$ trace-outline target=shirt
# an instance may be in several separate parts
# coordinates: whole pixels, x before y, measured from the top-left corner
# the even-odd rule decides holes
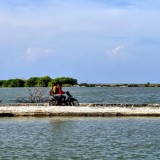
[[[58,94],[65,94],[65,92],[63,92],[61,86],[58,85]]]

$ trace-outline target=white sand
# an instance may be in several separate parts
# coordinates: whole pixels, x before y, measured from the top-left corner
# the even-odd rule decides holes
[[[13,116],[18,116],[31,115],[35,116],[40,115],[62,116],[160,116],[160,107],[158,106],[141,106],[135,107],[134,105],[128,106],[112,106],[114,105],[108,106],[92,106],[92,104],[89,104],[85,106],[40,106],[11,106],[7,105],[3,106],[0,106],[0,115],[2,116],[6,114],[7,115],[11,114]]]

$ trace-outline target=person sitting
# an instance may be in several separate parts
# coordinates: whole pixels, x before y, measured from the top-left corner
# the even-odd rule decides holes
[[[53,82],[52,88],[53,94],[58,94],[58,89],[56,81],[54,84]]]
[[[56,83],[52,83],[52,87],[50,91],[49,90],[49,94],[51,97],[58,93],[57,83],[55,82]]]
[[[61,100],[62,98],[65,102],[66,96],[62,94],[66,94],[67,93],[63,91],[62,88],[62,83],[61,82],[57,82],[58,86],[57,85],[58,91],[59,92],[56,94],[60,94]]]

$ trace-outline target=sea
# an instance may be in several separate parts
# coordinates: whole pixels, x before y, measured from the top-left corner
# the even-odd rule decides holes
[[[94,103],[113,104],[141,104],[146,104],[150,103],[151,104],[156,103],[160,103],[160,87],[64,87],[63,90],[65,91],[69,91],[73,97],[77,99],[80,103]],[[11,103],[18,103],[15,101],[19,98],[24,97],[29,97],[32,93],[36,92],[40,92],[44,98],[50,97],[49,96],[49,90],[52,89],[48,87],[30,88],[25,87],[23,88],[0,88],[0,98],[1,102],[0,104]]]
[[[0,117],[0,160],[33,160],[41,159],[44,160],[119,160],[156,160],[160,159],[160,117]],[[137,104],[154,104],[160,103],[160,88],[146,88],[140,87],[136,88],[120,87],[68,87],[64,87],[63,90],[68,91],[81,103],[89,103],[126,104],[136,103]],[[20,97],[26,97],[36,88],[0,88],[0,96],[1,104],[16,103],[16,99]],[[39,88],[43,93],[46,98],[50,89],[50,88]]]

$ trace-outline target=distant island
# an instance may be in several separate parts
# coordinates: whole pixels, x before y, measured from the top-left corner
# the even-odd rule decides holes
[[[127,83],[121,84],[116,83],[118,84],[114,83],[116,84],[99,83],[100,84],[96,83],[98,84],[88,83],[84,83],[78,84],[78,86],[83,87],[160,87],[160,84],[152,84],[148,82],[149,83],[143,84],[132,84],[128,83],[127,85]]]
[[[63,87],[69,87],[73,86],[82,87],[160,87],[160,84],[154,84],[147,82],[149,83],[141,84],[134,84],[126,83],[122,84],[116,83],[113,84],[109,83],[78,83],[77,79],[76,79],[69,77],[62,77],[56,78],[54,79],[48,76],[44,76],[42,77],[32,77],[26,80],[24,79],[17,79],[19,78],[14,79],[4,80],[0,80],[0,87],[51,87],[52,85],[52,83],[59,81],[63,84]]]
[[[51,77],[47,76],[42,76],[44,77],[32,77],[26,80],[22,79],[14,79],[4,80],[0,80],[0,87],[48,87],[52,86],[52,83],[54,83],[58,81],[59,81],[65,86],[70,86],[77,85],[77,79],[72,78],[68,77],[61,77],[53,79]]]

